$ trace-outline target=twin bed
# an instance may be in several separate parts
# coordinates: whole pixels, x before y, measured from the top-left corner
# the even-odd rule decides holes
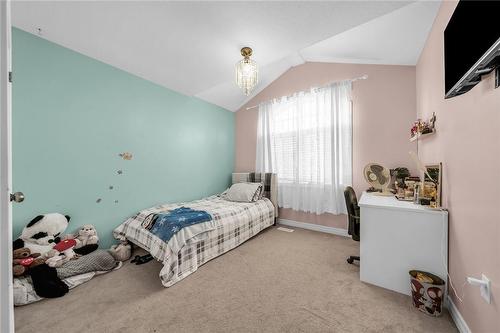
[[[202,265],[212,259],[226,253],[275,223],[277,216],[277,178],[275,174],[267,173],[233,173],[232,178],[233,184],[241,182],[251,182],[262,183],[264,189],[262,199],[252,202],[239,202],[229,201],[219,194],[200,200],[185,203],[165,204],[146,209],[128,219],[113,231],[114,237],[119,240],[127,240],[146,250],[157,260],[163,263],[163,267],[160,273],[161,282],[165,287],[169,287],[193,273]],[[196,210],[208,212],[212,217],[210,221],[185,227],[175,234],[166,242],[156,236],[144,227],[144,222],[149,216],[173,210],[181,207],[187,207]]]

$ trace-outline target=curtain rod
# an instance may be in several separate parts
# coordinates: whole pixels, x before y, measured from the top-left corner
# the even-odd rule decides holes
[[[364,80],[368,79],[368,75],[366,74],[363,75],[349,80],[345,80],[345,81],[349,81],[354,82],[360,80]],[[248,107],[245,109],[248,110],[259,107],[259,105],[256,105]],[[322,86],[323,87],[328,86],[336,82],[341,82],[339,81],[334,81]],[[287,95],[286,97],[288,97]]]

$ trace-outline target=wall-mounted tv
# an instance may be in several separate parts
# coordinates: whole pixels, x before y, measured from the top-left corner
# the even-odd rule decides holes
[[[444,32],[445,85],[445,99],[465,93],[481,81],[481,76],[495,70],[497,74],[496,87],[499,83],[500,61],[500,1],[477,1],[471,0],[467,1],[461,0],[458,4]]]

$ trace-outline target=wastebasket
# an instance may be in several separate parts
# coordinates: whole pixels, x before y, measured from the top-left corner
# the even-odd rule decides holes
[[[410,279],[410,285],[413,305],[421,311],[432,316],[439,316],[442,312],[442,306],[445,289],[445,282],[440,278],[432,273],[416,270],[409,271]]]

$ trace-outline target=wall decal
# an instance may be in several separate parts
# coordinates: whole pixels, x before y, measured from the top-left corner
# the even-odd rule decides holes
[[[122,159],[126,160],[130,160],[134,157],[133,156],[132,154],[128,152],[123,152],[125,153],[120,153],[119,156],[123,158]]]

